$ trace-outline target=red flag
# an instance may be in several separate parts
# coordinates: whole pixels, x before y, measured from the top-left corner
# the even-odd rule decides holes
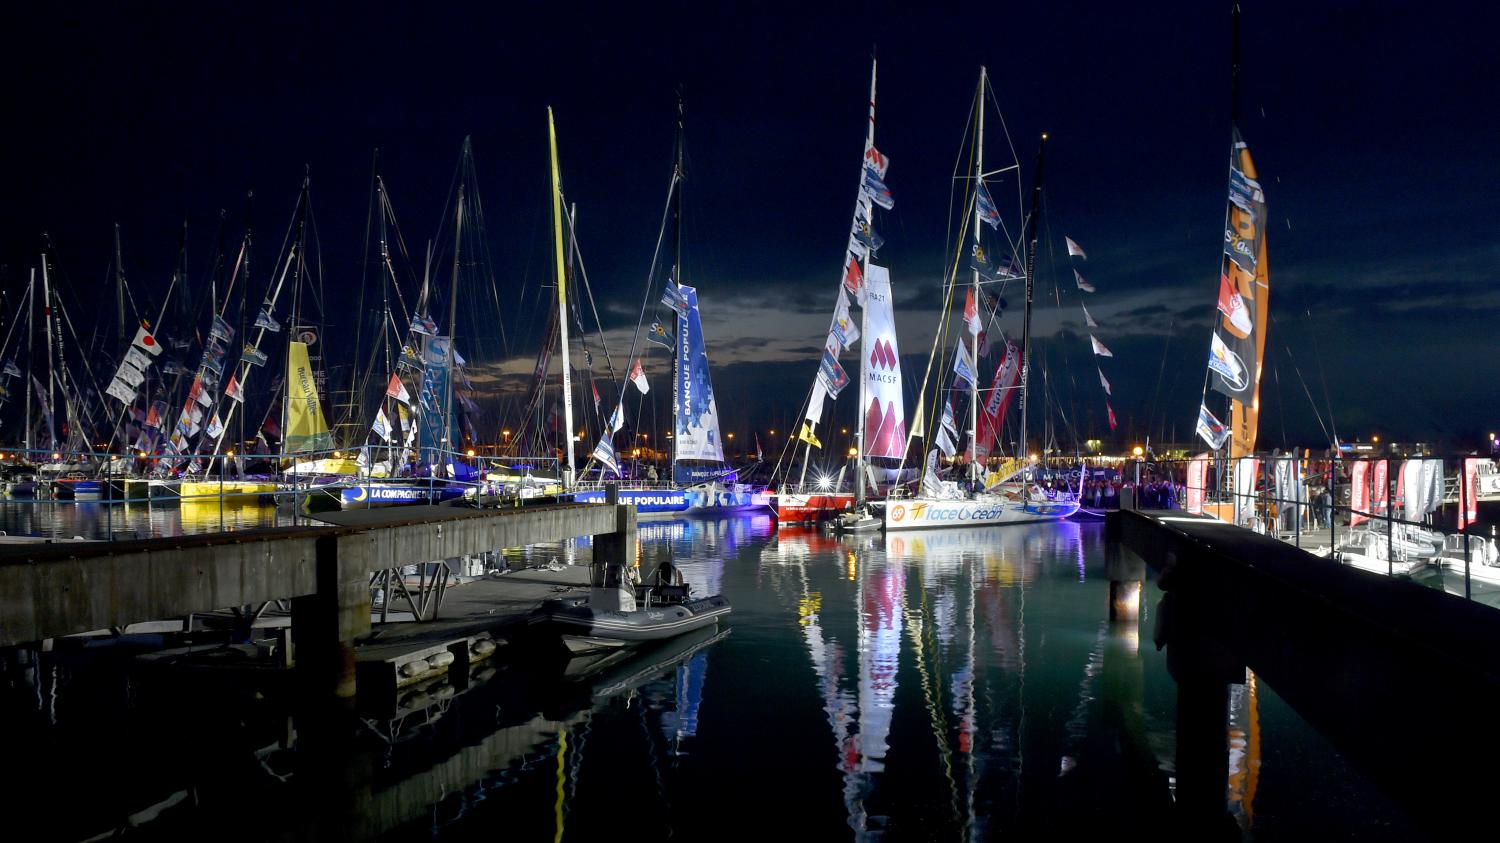
[[[237,381],[237,377],[232,375],[230,380],[225,388],[224,394],[228,397],[239,402],[243,402],[243,397]]]
[[[1117,428],[1117,420],[1111,406],[1106,401],[1106,407],[1108,415],[1108,421],[1111,432]]]
[[[643,395],[649,392],[649,385],[646,378],[640,358],[637,357],[629,376],[629,380],[638,388]]]
[[[1368,480],[1368,472],[1369,464],[1364,461],[1357,461],[1351,467],[1351,478],[1350,528],[1369,518],[1370,487]]]
[[[973,286],[967,289],[964,310],[964,318],[970,334],[978,335],[982,329],[982,324],[977,308]]]
[[[396,399],[405,404],[410,402],[410,394],[406,389],[398,374],[393,373],[386,391],[387,396]]]
[[[597,383],[591,384],[593,395],[593,400],[595,407],[596,415],[599,413],[601,400],[599,392],[597,388]]]
[[[848,264],[844,281],[845,288],[852,294],[858,295],[863,287],[864,283],[864,278],[857,257],[851,255]]]
[[[1460,481],[1462,485],[1461,493],[1463,503],[1458,514],[1458,529],[1463,530],[1477,520],[1478,512],[1477,502],[1478,480],[1478,469],[1479,459],[1470,457],[1463,460]]]

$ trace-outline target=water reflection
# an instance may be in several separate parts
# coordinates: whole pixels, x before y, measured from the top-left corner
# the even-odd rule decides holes
[[[104,652],[64,647],[4,663],[4,709],[23,736],[18,763],[39,774],[13,798],[57,819],[59,838],[84,839],[125,824],[164,839],[205,828],[251,828],[242,836],[311,839],[549,839],[758,837],[975,839],[1007,834],[1069,838],[1126,828],[1161,829],[1173,806],[1175,692],[1161,653],[1140,643],[1159,594],[1148,593],[1140,623],[1111,623],[1103,531],[1094,525],[1025,525],[854,538],[776,527],[766,517],[641,523],[639,559],[644,568],[670,558],[700,593],[723,592],[736,607],[727,624],[646,649],[567,659],[551,648],[519,644],[462,675],[405,689],[384,708],[362,706],[356,719],[302,710],[276,688],[229,671],[147,670],[127,652],[109,682],[93,669]],[[1245,828],[1261,822],[1268,812],[1260,760],[1267,709],[1284,725],[1291,716],[1252,683],[1231,696],[1229,804]],[[150,762],[86,814],[72,810],[52,782],[119,757],[148,757]],[[588,564],[590,543],[585,538],[506,554],[505,566]]]
[[[291,509],[250,501],[205,501],[116,503],[37,500],[0,500],[0,531],[13,536],[37,536],[50,538],[125,539],[161,537],[308,523],[308,519]]]

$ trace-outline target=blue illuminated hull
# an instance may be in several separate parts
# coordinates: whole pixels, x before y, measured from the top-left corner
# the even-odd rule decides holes
[[[662,489],[619,489],[618,494],[620,503],[635,506],[639,514],[668,513],[681,513],[688,508],[687,493],[680,490]],[[606,499],[606,492],[601,489],[570,492],[559,496],[561,500],[576,503],[604,504]]]

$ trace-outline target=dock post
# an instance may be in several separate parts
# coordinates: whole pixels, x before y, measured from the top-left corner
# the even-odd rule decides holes
[[[303,692],[315,697],[329,695],[338,700],[352,700],[356,692],[354,646],[357,639],[370,631],[371,603],[368,572],[354,560],[340,560],[338,536],[319,537],[316,545],[317,591],[311,595],[292,598],[292,627],[298,680]]]
[[[1122,544],[1121,516],[1116,512],[1106,516],[1105,536],[1106,574],[1109,581],[1109,621],[1114,622],[1128,621],[1133,622],[1138,621],[1143,582],[1145,578],[1145,562],[1140,557],[1125,550]]]

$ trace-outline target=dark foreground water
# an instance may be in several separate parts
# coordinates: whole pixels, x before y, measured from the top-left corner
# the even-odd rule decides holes
[[[341,720],[301,715],[274,679],[252,669],[165,667],[138,659],[135,644],[5,653],[0,701],[10,736],[5,753],[8,804],[36,830],[24,839],[86,840],[125,830],[135,839],[641,840],[824,839],[1067,839],[1096,831],[1147,839],[1163,828],[1173,797],[1175,688],[1150,638],[1157,591],[1147,588],[1139,629],[1108,624],[1102,527],[1066,523],[841,539],[811,531],[779,531],[765,517],[642,524],[642,561],[673,557],[698,592],[728,595],[735,611],[725,626],[621,658],[585,660],[535,655],[480,665],[468,690],[442,684],[405,693],[392,709]],[[1229,804],[1247,839],[1422,839],[1400,810],[1348,765],[1264,684],[1251,679],[1232,698]],[[511,563],[587,557],[586,550],[542,546]]]

